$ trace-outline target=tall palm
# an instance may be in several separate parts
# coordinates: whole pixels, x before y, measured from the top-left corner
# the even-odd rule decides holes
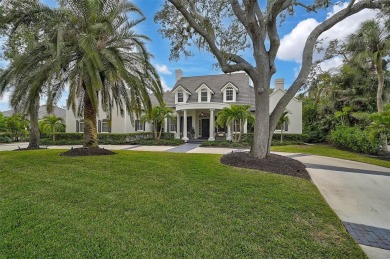
[[[37,59],[39,74],[46,85],[49,108],[61,97],[65,87],[69,85],[69,94],[66,105],[79,115],[84,117],[84,147],[98,147],[96,118],[99,102],[103,110],[111,115],[114,105],[121,116],[127,111],[131,118],[141,113],[142,109],[151,110],[149,93],[153,92],[161,102],[162,90],[157,73],[149,61],[150,55],[146,50],[143,40],[149,40],[146,36],[135,33],[133,27],[142,22],[144,18],[129,22],[128,13],[142,14],[138,8],[126,0],[114,0],[110,1],[98,0],[61,0],[59,10],[32,10],[31,14],[41,11],[48,15],[53,23],[51,30],[47,33],[44,43],[43,54],[39,55],[38,47],[33,53],[38,53]],[[43,83],[31,88],[28,84],[21,84],[15,89],[16,95],[15,102],[24,98],[23,92],[30,91],[37,96],[42,90]]]
[[[233,141],[236,142],[240,142],[241,140],[241,134],[243,131],[244,125],[246,120],[247,121],[253,124],[254,118],[252,114],[249,110],[250,106],[248,105],[232,105],[229,107],[227,107],[218,113],[217,119],[216,123],[222,127],[233,124],[234,125],[239,124],[240,129],[238,134],[234,134],[233,137]]]
[[[39,100],[44,88],[48,81],[46,74],[50,68],[48,60],[52,53],[46,41],[46,32],[52,30],[52,25],[50,17],[55,17],[55,15],[48,16],[51,11],[49,8],[41,4],[36,0],[10,0],[0,4],[1,7],[6,15],[0,16],[0,22],[3,26],[0,29],[1,34],[7,36],[8,41],[5,45],[5,56],[10,61],[10,65],[0,74],[0,94],[10,89],[14,90],[11,96],[11,106],[18,112],[29,115],[30,123],[29,132],[30,130],[29,144],[28,148],[39,148],[39,139],[38,118]],[[41,10],[38,12],[33,12],[33,10]],[[22,91],[16,89],[23,89]]]
[[[352,60],[359,64],[364,66],[368,65],[375,70],[378,78],[377,97],[377,108],[378,112],[383,112],[384,103],[383,102],[384,75],[383,68],[384,64],[383,63],[384,57],[388,56],[390,51],[390,29],[389,22],[383,24],[379,21],[373,20],[368,20],[370,21],[363,22],[356,33],[349,35],[347,42],[347,49],[352,53]]]
[[[64,131],[65,127],[65,125],[63,119],[60,117],[55,116],[57,115],[51,114],[53,115],[48,115],[44,117],[43,118],[39,123],[39,127],[42,132],[47,133],[52,135],[53,141],[55,141],[55,134],[58,132]]]
[[[148,113],[141,117],[142,122],[149,122],[153,124],[153,128],[154,136],[155,139],[160,139],[162,134],[162,129],[167,125],[164,125],[164,123],[165,119],[169,118],[173,120],[176,118],[173,114],[174,110],[172,108],[166,107],[166,106],[165,102],[159,106],[156,106],[151,109]]]

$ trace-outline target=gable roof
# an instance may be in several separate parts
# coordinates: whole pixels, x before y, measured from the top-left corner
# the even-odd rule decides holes
[[[181,86],[187,90],[191,93],[196,93],[196,91],[203,83],[207,85],[215,94],[211,97],[211,102],[223,102],[223,94],[220,90],[229,82],[239,89],[239,93],[237,95],[237,100],[236,104],[241,104],[245,105],[250,104],[252,105],[253,93],[253,87],[249,86],[249,76],[245,73],[235,73],[233,74],[227,74],[213,75],[203,76],[183,77],[178,80],[172,90],[166,97],[165,101],[169,107],[175,107],[175,96],[174,92],[177,87]],[[198,97],[194,94],[188,97],[187,103],[191,103],[198,102]],[[254,99],[253,102],[254,105]]]
[[[64,121],[65,120],[66,114],[66,109],[58,107],[53,105],[53,112],[50,114],[53,114],[57,116],[57,117],[61,117]],[[38,114],[38,118],[41,119],[49,114],[47,111],[47,106],[45,105],[43,105],[39,107]],[[14,115],[15,111],[13,110],[7,110],[9,111],[4,111],[2,112],[5,117],[9,117],[13,115]]]
[[[197,92],[198,92],[199,89],[204,87],[204,86],[212,92],[212,94],[216,94],[215,93],[207,84],[203,83],[194,91]]]

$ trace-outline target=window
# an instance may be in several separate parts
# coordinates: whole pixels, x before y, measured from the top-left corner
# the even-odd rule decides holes
[[[288,131],[288,123],[284,122],[283,125],[283,131]],[[281,129],[281,124],[278,123],[276,129],[277,130],[281,130],[282,128]]]
[[[184,91],[180,90],[177,92],[177,99],[178,103],[182,103],[184,101],[183,92]]]
[[[232,101],[234,100],[233,97],[234,92],[232,87],[227,87],[226,90],[226,101]]]
[[[172,131],[176,132],[176,124],[173,120],[172,118],[168,118],[168,131]]]
[[[233,126],[233,132],[240,132],[241,128],[240,130],[240,122],[237,120],[235,120]]]
[[[80,120],[76,120],[76,132],[84,132],[84,120],[82,119]]]
[[[105,119],[106,120],[102,120],[102,132],[111,132],[111,120]]]
[[[143,131],[145,130],[144,123],[140,120],[136,120],[135,123],[135,131]]]
[[[208,94],[207,89],[202,89],[201,92],[201,102],[207,102],[208,100]]]

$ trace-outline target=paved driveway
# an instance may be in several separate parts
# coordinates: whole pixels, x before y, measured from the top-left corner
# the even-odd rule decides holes
[[[328,203],[337,214],[352,236],[361,246],[370,258],[390,258],[390,169],[358,162],[311,155],[297,154],[277,153],[283,155],[287,155],[304,163],[314,182]]]

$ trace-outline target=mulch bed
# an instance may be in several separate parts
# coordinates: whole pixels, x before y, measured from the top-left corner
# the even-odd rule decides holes
[[[77,156],[93,156],[108,155],[112,155],[117,154],[109,150],[102,148],[73,148],[59,155],[64,156],[72,157]]]
[[[242,168],[257,169],[257,170],[270,172],[278,174],[286,175],[303,178],[308,180],[312,180],[310,176],[306,169],[305,165],[298,161],[287,157],[273,154],[270,154],[267,158],[261,159],[257,159],[251,156],[246,152],[236,152],[224,155],[221,159],[221,163],[232,166]]]

